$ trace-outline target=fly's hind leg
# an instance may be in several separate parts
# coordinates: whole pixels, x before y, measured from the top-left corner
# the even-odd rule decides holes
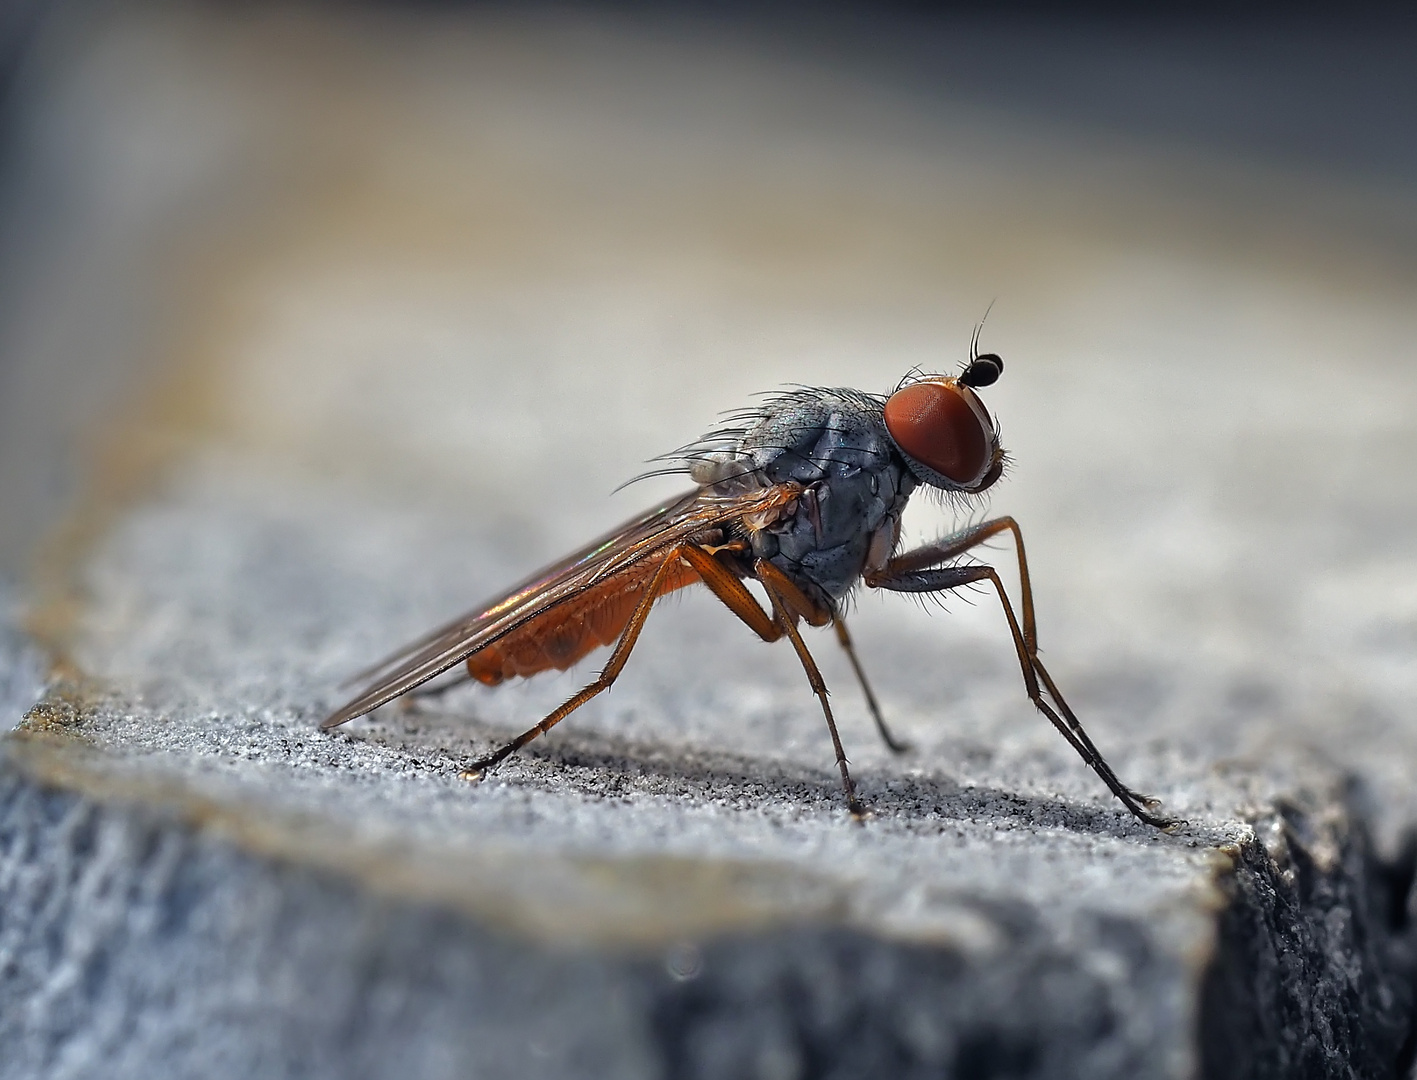
[[[670,551],[656,571],[619,638],[605,667],[595,680],[570,698],[536,725],[491,754],[467,765],[458,775],[465,780],[479,780],[508,756],[549,730],[567,716],[612,685],[627,661],[652,607],[671,579],[670,571],[676,566],[683,552],[681,547]]]

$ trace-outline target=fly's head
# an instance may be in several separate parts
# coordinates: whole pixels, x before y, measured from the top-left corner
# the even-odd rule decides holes
[[[884,403],[884,421],[888,434],[916,478],[926,485],[949,492],[976,494],[992,486],[1002,474],[1006,458],[996,426],[975,390],[995,383],[1002,372],[1003,360],[995,353],[978,354],[977,342],[971,346],[969,361],[957,376],[932,375],[913,379],[898,388]]]

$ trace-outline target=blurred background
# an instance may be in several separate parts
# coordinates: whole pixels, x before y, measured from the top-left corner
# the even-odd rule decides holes
[[[888,391],[909,367],[953,370],[990,303],[981,345],[1007,358],[1005,378],[987,394],[1017,464],[989,508],[1019,516],[1030,544],[1046,644],[1069,665],[1075,703],[1102,728],[1154,740],[1155,754],[1262,754],[1275,737],[1315,744],[1367,775],[1401,821],[1412,818],[1407,776],[1417,757],[1417,549],[1417,369],[1413,366],[1417,310],[1417,20],[1390,9],[1085,7],[1065,15],[1019,6],[40,3],[10,2],[0,22],[4,104],[0,183],[0,569],[25,599],[32,629],[62,650],[83,607],[129,645],[146,603],[74,571],[123,511],[186,474],[214,505],[270,489],[304,508],[314,551],[339,549],[387,590],[349,634],[378,652],[673,489],[674,479],[613,488],[759,392],[794,381]],[[946,647],[995,679],[1009,664],[995,613],[965,606],[946,620],[867,597],[860,618],[907,710],[933,700],[910,677]],[[388,556],[347,546],[402,512],[441,522],[461,554]],[[153,590],[181,553],[130,559],[125,580]],[[921,506],[909,522],[914,537],[951,526],[942,510]],[[86,668],[121,675],[116,646],[90,651]],[[1040,729],[1022,752],[1068,752]],[[343,517],[307,497],[312,490],[340,500]]]

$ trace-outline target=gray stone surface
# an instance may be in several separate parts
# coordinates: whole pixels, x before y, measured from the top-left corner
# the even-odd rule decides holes
[[[984,903],[959,909],[994,940],[984,950],[887,940],[799,913],[789,926],[714,935],[700,943],[641,950],[556,949],[501,935],[438,908],[389,903],[327,875],[239,855],[229,847],[9,782],[4,793],[5,821],[31,843],[28,859],[7,852],[7,908],[33,914],[6,921],[10,1002],[0,1026],[7,1047],[4,1075],[140,1075],[160,1065],[165,1075],[659,1076],[933,1075],[986,1069],[1052,1076],[1137,1074],[1153,1065],[1160,1034],[1129,996],[1174,997],[1175,965],[1131,922],[1098,914],[1078,921],[1064,945],[1025,904]],[[580,897],[569,888],[560,901],[575,906]]]
[[[55,660],[44,696],[0,751],[0,1076],[1383,1076],[1400,1057],[1412,1019],[1402,837],[1417,819],[1411,647],[1417,638],[1411,286],[1417,262],[1343,231],[1347,217],[1409,214],[1407,193],[1328,185],[1227,162],[1176,163],[1143,147],[1062,145],[1045,132],[713,32],[692,36],[605,16],[349,17],[195,9],[109,12],[40,87],[32,168],[86,176],[95,248],[114,265],[144,237],[120,319],[84,302],[104,279],[84,245],[56,247],[44,304],[12,305],[5,350],[19,388],[0,408],[43,431],[91,414],[49,401],[53,357],[72,349],[128,395],[82,426],[90,475],[23,588],[25,624]],[[457,779],[459,763],[529,724],[588,678],[583,669],[318,732],[345,675],[672,490],[673,480],[610,489],[756,392],[794,381],[888,389],[912,364],[951,368],[992,296],[986,341],[1009,365],[987,396],[1018,463],[988,507],[1024,524],[1048,664],[1117,771],[1189,823],[1166,835],[1132,821],[1024,699],[999,615],[983,595],[935,608],[861,596],[852,629],[891,720],[916,749],[900,759],[882,749],[829,636],[814,635],[870,821],[850,824],[816,707],[786,646],[764,647],[701,594],[661,604],[616,688],[476,786]],[[4,630],[6,726],[31,697],[27,639]],[[907,524],[917,538],[951,526],[949,508],[920,505]]]

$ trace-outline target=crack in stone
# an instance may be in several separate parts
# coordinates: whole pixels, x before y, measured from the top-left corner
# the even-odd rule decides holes
[[[1405,1075],[1411,1063],[1414,1019],[1413,944],[1409,906],[1417,849],[1410,843],[1394,863],[1380,861],[1351,790],[1340,804],[1324,806],[1317,800],[1281,802],[1270,816],[1256,822],[1257,840],[1240,846],[1233,869],[1219,881],[1229,903],[1218,915],[1216,950],[1202,982],[1198,1039],[1205,1080],[1264,1080],[1268,1078],[1382,1078]]]

